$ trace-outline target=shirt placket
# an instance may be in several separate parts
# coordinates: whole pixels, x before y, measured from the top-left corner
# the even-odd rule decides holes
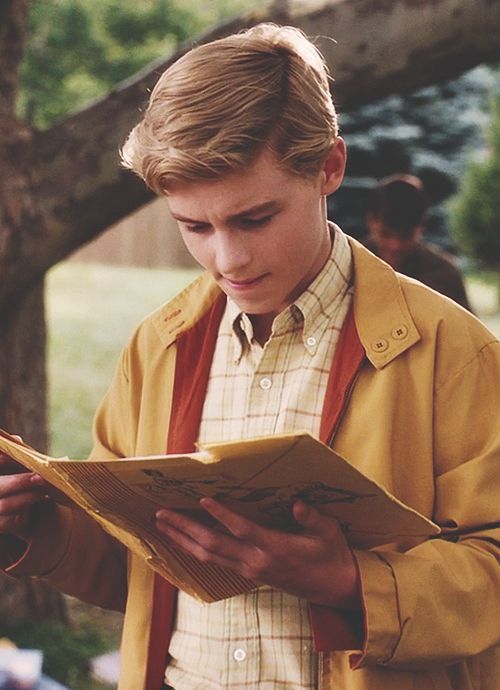
[[[283,376],[276,365],[278,360],[277,343],[272,338],[266,345],[256,365],[251,378],[247,400],[247,407],[245,419],[245,437],[249,438],[269,434],[276,432],[276,425],[279,414],[279,409],[281,398],[281,387],[283,383]]]
[[[228,616],[226,617],[228,634],[227,647],[227,686],[236,689],[243,687],[258,687],[261,675],[259,641],[259,623],[257,609],[254,596],[250,594],[228,600],[227,612]]]

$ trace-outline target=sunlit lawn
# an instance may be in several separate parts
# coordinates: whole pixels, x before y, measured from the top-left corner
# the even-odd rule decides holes
[[[47,302],[49,333],[50,422],[52,441],[51,454],[85,458],[91,446],[91,420],[96,407],[111,379],[121,349],[130,336],[135,326],[143,317],[166,301],[189,282],[196,274],[195,270],[126,268],[72,263],[61,263],[49,273],[47,284]]]
[[[471,305],[477,315],[496,335],[500,337],[500,308],[497,282],[491,275],[486,278],[477,275],[475,276],[470,276],[466,278],[466,286]]]
[[[61,263],[51,271],[48,278],[49,365],[51,413],[52,454],[86,457],[91,445],[91,422],[94,411],[111,379],[120,350],[129,338],[135,325],[147,314],[172,296],[196,275],[196,270],[127,268],[71,263]],[[500,335],[500,315],[497,309],[496,293],[493,285],[472,277],[467,279],[467,286],[474,309],[494,332]]]

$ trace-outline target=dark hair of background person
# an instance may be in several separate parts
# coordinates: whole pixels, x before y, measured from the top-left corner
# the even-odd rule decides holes
[[[428,203],[422,182],[417,178],[411,175],[392,175],[381,180],[379,184],[372,192],[369,204],[369,212],[380,219],[394,233],[406,238],[412,235],[416,227],[423,223],[427,209]]]

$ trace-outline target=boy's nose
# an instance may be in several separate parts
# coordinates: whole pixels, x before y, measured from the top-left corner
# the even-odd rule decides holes
[[[220,233],[215,247],[217,268],[220,274],[230,278],[235,278],[246,277],[242,272],[249,264],[251,260],[251,256],[249,248],[244,238],[234,233]]]

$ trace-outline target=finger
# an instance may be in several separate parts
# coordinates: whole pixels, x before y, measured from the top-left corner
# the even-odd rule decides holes
[[[336,540],[343,537],[343,533],[338,519],[321,513],[315,508],[298,499],[293,506],[293,515],[298,524],[312,536],[316,536],[328,540]]]
[[[0,497],[29,490],[38,489],[40,494],[51,498],[58,503],[71,507],[75,507],[75,503],[62,492],[45,480],[39,474],[32,472],[26,472],[20,473],[16,472],[15,474],[0,476]]]
[[[176,544],[203,562],[209,562],[241,572],[247,561],[252,559],[249,553],[249,549],[256,549],[240,542],[226,532],[221,532],[219,528],[213,529],[174,511],[163,509],[157,512],[158,520],[157,527]]]
[[[225,556],[220,552],[224,550],[224,540],[233,538],[211,529],[192,519],[167,509],[163,509],[157,512],[157,527],[164,534],[176,545],[202,562],[208,562],[227,567],[234,567],[234,560]]]
[[[173,542],[184,550],[194,555],[197,543],[187,532],[184,532],[177,528],[172,524],[162,519],[157,524],[158,529],[164,534]]]
[[[202,507],[228,530],[238,540],[252,545],[261,548],[268,545],[270,539],[274,533],[273,531],[261,526],[245,517],[238,514],[228,508],[221,503],[209,497],[199,500]]]
[[[0,499],[0,516],[5,517],[10,517],[29,508],[36,503],[45,499],[45,495],[37,490],[32,491],[27,491],[4,498]]]
[[[0,499],[7,497],[14,494],[18,494],[27,491],[38,490],[41,492],[47,489],[47,484],[40,475],[31,472],[27,473],[18,473],[10,475],[0,476]]]
[[[207,547],[204,542],[198,542],[188,534],[177,529],[173,525],[164,523],[161,530],[175,545],[196,558],[200,561],[234,569],[236,562],[231,558],[224,556],[217,548],[216,544],[210,540],[206,540],[211,547]]]
[[[199,511],[194,518],[183,511],[176,511],[164,508],[156,513],[158,527],[162,532],[166,528],[173,528],[189,536],[197,541],[203,540],[207,541],[212,538],[212,534],[221,534],[221,526],[208,515],[210,522],[204,517],[205,511]],[[226,532],[225,536],[228,536]]]
[[[24,442],[21,436],[19,435],[14,434],[10,434],[0,429],[0,436],[5,438],[12,442],[13,441],[20,445],[26,446],[27,448],[31,447],[24,443]]]

